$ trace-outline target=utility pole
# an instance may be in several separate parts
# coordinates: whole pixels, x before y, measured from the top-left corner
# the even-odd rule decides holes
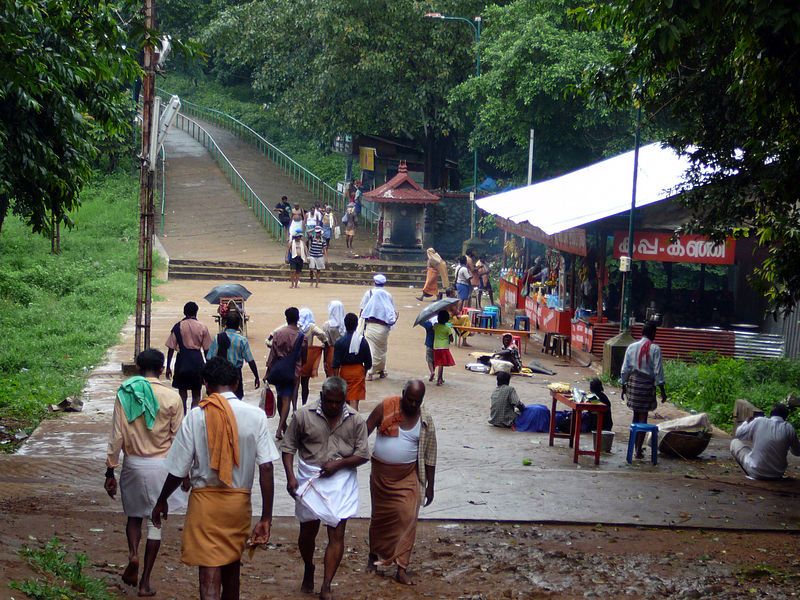
[[[534,144],[535,139],[534,136],[534,130],[532,127],[530,130],[529,146],[528,169],[527,185],[532,185],[533,173]]]
[[[150,159],[151,137],[157,133],[153,131],[153,117],[157,58],[153,40],[147,39],[143,50],[142,113],[142,141],[140,159],[140,195],[139,200],[140,216],[135,323],[134,360],[139,353],[150,346],[153,252],[153,240],[155,224],[154,193],[154,171],[149,163]],[[146,32],[154,31],[156,26],[155,9],[155,0],[144,0],[144,24]]]

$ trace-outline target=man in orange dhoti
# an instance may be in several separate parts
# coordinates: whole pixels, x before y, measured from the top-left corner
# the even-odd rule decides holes
[[[167,500],[186,476],[190,477],[192,487],[183,533],[181,561],[186,564],[199,566],[200,600],[239,599],[240,562],[251,528],[251,505],[250,498],[256,464],[259,470],[259,480],[263,506],[261,517],[252,530],[249,546],[266,544],[270,537],[274,486],[272,461],[280,457],[269,432],[265,412],[240,400],[234,394],[239,382],[239,371],[223,357],[214,357],[207,362],[201,374],[209,395],[188,413],[184,420],[167,457],[166,466],[169,473],[152,514],[152,522],[160,528],[161,518],[167,518]]]
[[[409,380],[404,387],[401,396],[387,398],[373,410],[367,421],[368,431],[378,430],[372,453],[370,484],[372,511],[369,533],[368,571],[374,571],[377,565],[397,565],[395,578],[399,583],[413,585],[407,571],[415,539],[418,515],[424,489],[424,506],[430,505],[434,497],[434,483],[437,449],[435,430],[432,418],[421,406],[424,398],[425,386],[421,380]]]
[[[372,359],[370,347],[364,336],[357,332],[358,318],[354,313],[348,313],[344,319],[346,333],[334,344],[334,355],[332,365],[335,375],[343,378],[347,382],[346,402],[357,411],[360,401],[366,399],[366,388],[365,384],[367,371],[372,367]]]

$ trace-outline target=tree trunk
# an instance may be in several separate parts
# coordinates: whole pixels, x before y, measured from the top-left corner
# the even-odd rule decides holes
[[[425,156],[424,179],[424,187],[427,189],[438,189],[446,186],[445,168],[447,153],[450,146],[450,138],[441,136],[438,132],[433,131],[429,131],[425,138]]]
[[[0,193],[0,233],[2,232],[2,228],[10,205],[10,201],[8,196]]]

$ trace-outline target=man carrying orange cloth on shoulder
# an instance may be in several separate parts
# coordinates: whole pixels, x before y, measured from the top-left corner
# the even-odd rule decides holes
[[[272,461],[280,457],[269,432],[265,412],[238,399],[234,392],[239,382],[239,371],[223,357],[213,357],[203,367],[202,376],[208,395],[187,414],[167,457],[166,466],[169,473],[152,514],[153,524],[160,526],[162,517],[167,518],[167,500],[186,476],[190,477],[192,486],[183,533],[181,561],[199,567],[200,600],[238,599],[241,557],[250,536],[249,546],[264,544],[270,540],[274,485]],[[258,465],[263,514],[251,532],[251,492],[256,464]]]

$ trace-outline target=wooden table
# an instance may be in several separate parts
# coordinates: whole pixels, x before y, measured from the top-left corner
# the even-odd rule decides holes
[[[498,335],[510,334],[513,336],[519,336],[524,343],[524,347],[521,352],[526,355],[529,338],[534,333],[527,330],[501,329],[464,326],[453,326],[459,332],[467,332],[485,334]]]
[[[595,455],[595,465],[599,465],[602,445],[602,432],[604,413],[608,410],[607,406],[599,402],[575,402],[570,394],[551,391],[552,404],[550,416],[549,437],[549,445],[554,446],[554,438],[569,438],[569,447],[574,448],[573,462],[577,463],[580,455]],[[583,411],[593,412],[597,414],[597,423],[594,450],[580,450],[581,420]],[[569,433],[556,432],[555,425],[557,403],[561,402],[572,410],[571,429]]]

